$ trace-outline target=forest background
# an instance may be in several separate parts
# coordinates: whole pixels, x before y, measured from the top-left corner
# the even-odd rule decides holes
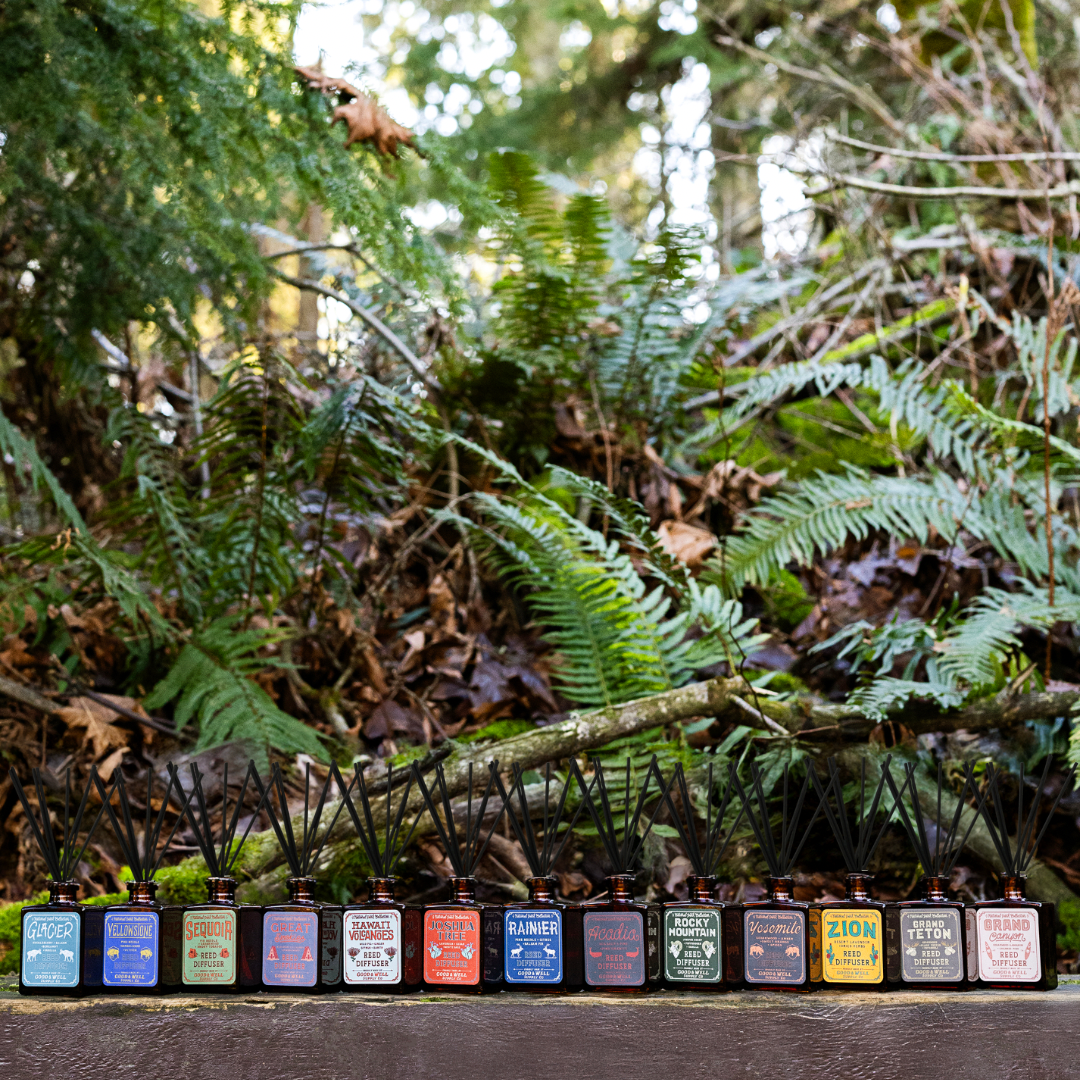
[[[125,771],[137,810],[169,759],[239,776],[248,758],[283,764],[299,811],[305,770],[358,762],[376,788],[388,765],[444,763],[452,796],[466,794],[469,763],[521,764],[531,785],[546,762],[632,762],[638,784],[653,753],[666,773],[681,762],[702,808],[708,768],[757,762],[767,790],[835,754],[848,775],[888,754],[917,762],[925,808],[940,764],[953,799],[965,764],[1025,767],[1028,798],[1052,797],[1080,747],[1077,619],[1080,614],[1080,388],[1075,327],[1080,249],[1080,9],[1073,0],[954,0],[869,7],[844,0],[488,0],[352,2],[348,34],[295,3],[13,0],[0,8],[0,540],[0,750],[0,949],[13,944],[19,904],[42,890],[45,872],[6,771],[41,768],[51,798],[62,798],[63,776]],[[1059,968],[1076,971],[1080,934],[1080,794],[1061,801],[1029,890],[1060,905]],[[642,893],[684,897],[689,866],[663,816],[645,849]],[[285,871],[264,817],[238,862],[245,898],[279,895]],[[796,882],[800,900],[843,894],[843,860],[819,821]],[[321,860],[322,895],[344,901],[363,891],[364,859],[340,824]],[[482,897],[522,896],[527,866],[512,833],[499,831],[480,870]],[[600,847],[585,828],[558,865],[563,893],[579,900],[603,887]],[[401,869],[413,899],[437,896],[451,868],[423,826]],[[78,868],[85,895],[104,903],[123,887],[118,850],[103,830]],[[895,828],[875,856],[881,898],[911,895],[920,869]],[[166,900],[201,899],[204,870],[185,826],[162,875]],[[765,868],[741,825],[722,865],[726,896],[757,897]],[[953,877],[965,900],[993,893],[993,848],[976,827]],[[325,66],[359,40],[351,69]],[[1043,788],[1030,772],[1055,755]]]

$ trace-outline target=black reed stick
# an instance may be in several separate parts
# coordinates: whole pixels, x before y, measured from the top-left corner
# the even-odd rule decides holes
[[[776,878],[789,877],[821,810],[820,800],[812,816],[800,830],[807,795],[811,785],[810,772],[805,776],[792,807],[790,799],[790,781],[789,768],[784,766],[780,811],[780,843],[776,842],[768,800],[758,765],[751,763],[751,794],[748,794],[736,771],[732,770],[731,779],[741,799],[744,811],[772,877]]]
[[[698,836],[698,829],[682,764],[677,764],[674,778],[683,812],[679,813],[669,791],[667,801],[671,818],[696,875],[701,876],[713,876],[718,864],[745,812],[745,805],[741,806],[735,820],[725,834],[724,824],[728,809],[734,800],[736,763],[731,763],[728,780],[714,814],[714,798],[715,792],[713,762],[709,762],[707,771],[706,792],[705,847],[701,847]]]
[[[824,786],[812,764],[808,772],[818,794],[821,806],[833,832],[848,873],[866,873],[872,856],[891,821],[893,811],[888,812],[880,829],[875,834],[874,827],[886,785],[890,758],[886,758],[879,780],[867,808],[867,761],[862,759],[856,828],[852,830],[843,793],[843,784],[836,758],[829,758],[830,782]]]

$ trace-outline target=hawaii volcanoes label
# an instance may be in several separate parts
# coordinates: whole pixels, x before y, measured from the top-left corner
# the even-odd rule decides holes
[[[882,918],[878,910],[829,909],[822,910],[823,974],[825,982],[854,983],[880,983],[884,976]]]
[[[504,916],[505,961],[505,979],[509,983],[559,984],[563,978],[563,933],[562,914],[560,910],[553,908],[549,910],[527,909],[507,909]]]
[[[805,955],[806,927],[806,914],[801,910],[785,911],[768,909],[759,911],[748,909],[745,914],[744,959],[746,982],[752,984],[777,984],[798,985],[806,981],[806,959]]]
[[[275,986],[315,986],[317,981],[319,948],[318,931],[318,918],[315,912],[295,912],[264,912],[262,975],[264,984]]]
[[[585,912],[584,916],[585,976],[587,984],[595,986],[639,986],[645,983],[645,946],[642,914],[635,912]]]
[[[721,981],[721,915],[719,910],[709,909],[680,908],[667,910],[664,914],[664,975],[667,980],[708,983]]]
[[[76,987],[79,982],[80,952],[80,937],[79,916],[72,912],[31,912],[23,915],[22,934],[23,947],[21,972],[23,985],[29,987],[46,987],[69,988]]]
[[[401,981],[401,915],[397,910],[374,911],[346,911],[344,918],[344,982],[349,985],[395,984]]]
[[[424,980],[431,984],[458,985],[477,985],[480,981],[481,946],[480,937],[480,910],[438,909],[425,912],[424,937]]]
[[[964,975],[964,957],[961,951],[961,932],[960,913],[953,909],[930,910],[924,909],[900,910],[900,941],[902,978],[909,982],[962,982]]]
[[[183,921],[183,981],[184,985],[231,984],[235,981],[236,967],[237,918],[235,911],[196,912],[185,914]]]
[[[1037,982],[1041,977],[1041,962],[1037,916],[1034,910],[1020,908],[976,909],[979,975],[982,980],[992,982]]]

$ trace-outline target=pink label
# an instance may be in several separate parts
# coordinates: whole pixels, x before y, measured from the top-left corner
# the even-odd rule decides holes
[[[344,981],[350,985],[377,984],[396,984],[401,980],[401,916],[396,910],[370,911],[346,911],[344,925],[345,967]]]
[[[1010,908],[977,909],[977,930],[980,979],[991,982],[1037,982],[1042,977],[1037,914],[1034,909]]]

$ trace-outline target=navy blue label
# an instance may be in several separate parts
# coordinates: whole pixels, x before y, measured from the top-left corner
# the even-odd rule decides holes
[[[79,981],[80,941],[79,915],[73,912],[39,912],[24,913],[22,931],[22,983],[28,987],[51,987],[72,988],[77,986]]]
[[[110,912],[105,914],[104,941],[104,962],[103,981],[106,986],[146,987],[156,986],[158,978],[159,934],[159,915],[155,912]]]
[[[562,915],[559,910],[507,909],[504,916],[505,934],[505,976],[508,983],[558,984],[563,980],[563,936]]]
[[[84,947],[83,952],[83,986],[92,987],[101,986],[103,977],[104,938],[104,911],[99,906],[90,906],[85,909],[83,920]]]

